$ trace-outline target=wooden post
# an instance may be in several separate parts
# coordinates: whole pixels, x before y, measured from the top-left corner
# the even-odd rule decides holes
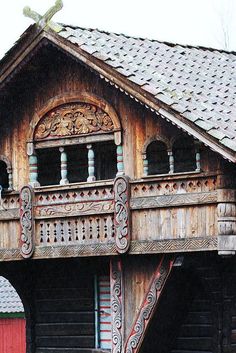
[[[60,185],[64,185],[69,183],[68,179],[67,178],[67,155],[65,151],[64,147],[60,147],[59,150],[61,154],[61,176]]]
[[[117,146],[117,176],[121,176],[124,175],[124,170],[123,153],[123,147],[121,144]]]
[[[174,173],[174,160],[173,153],[172,151],[168,151],[169,161],[169,173],[172,174]]]
[[[94,158],[94,152],[92,148],[92,145],[90,144],[87,145],[88,153],[88,176],[87,180],[88,182],[92,182],[96,180],[95,175]]]
[[[37,158],[36,154],[33,154],[29,156],[29,183],[32,187],[36,187],[40,186],[39,182],[38,181],[38,171]]]

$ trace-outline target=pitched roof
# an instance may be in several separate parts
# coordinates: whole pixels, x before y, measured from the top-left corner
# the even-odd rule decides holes
[[[166,104],[199,127],[215,138],[222,144],[236,152],[236,54],[217,50],[176,45],[160,42],[153,40],[128,37],[122,34],[107,33],[92,29],[86,29],[64,26],[59,35],[65,38],[93,56],[103,61],[157,99]]]
[[[1,276],[0,277],[0,314],[3,313],[23,313],[24,311],[23,305],[19,296],[14,288],[7,279]]]
[[[58,33],[48,29],[40,29],[35,25],[28,28],[15,45],[0,62],[0,85],[10,79],[14,73],[19,71],[23,62],[27,62],[32,56],[33,51],[44,39],[60,47],[96,71],[106,80],[164,118],[195,137],[230,161],[236,162],[236,53],[207,48],[186,46],[161,42],[153,40],[129,37],[122,34],[109,33],[93,29],[85,29],[78,27],[62,25]]]

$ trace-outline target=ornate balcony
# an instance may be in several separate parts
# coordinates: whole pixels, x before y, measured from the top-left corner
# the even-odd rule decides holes
[[[219,236],[224,235],[224,229],[229,229],[229,216],[227,220],[222,213],[224,209],[225,202],[222,198],[222,190],[217,188],[217,176],[196,173],[192,174],[150,177],[139,180],[133,180],[120,176],[113,181],[71,184],[36,188],[30,196],[22,196],[15,192],[3,194],[0,213],[0,224],[2,231],[0,245],[1,260],[19,259],[30,256],[34,258],[114,255],[120,253],[129,252],[133,254],[148,253],[217,250]],[[32,209],[28,207],[30,197],[32,197]],[[230,221],[233,222],[235,217],[231,215]],[[235,202],[232,195],[232,200],[227,202]],[[234,234],[231,226],[230,233]]]

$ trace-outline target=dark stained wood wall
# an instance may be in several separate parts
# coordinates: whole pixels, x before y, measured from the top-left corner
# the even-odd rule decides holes
[[[186,264],[190,259],[191,265],[189,266],[175,269],[167,283],[158,307],[147,332],[141,349],[141,353],[229,353],[236,353],[236,262],[235,258],[227,259],[223,259],[214,254],[196,255],[186,256]]]
[[[94,319],[95,315],[94,310],[94,277],[92,272],[88,265],[73,263],[62,263],[58,262],[54,264],[47,264],[41,263],[37,270],[37,277],[35,287],[35,306],[36,310],[35,317],[35,327],[36,353],[61,352],[83,352],[82,348],[93,348],[95,343],[94,335],[95,335]]]

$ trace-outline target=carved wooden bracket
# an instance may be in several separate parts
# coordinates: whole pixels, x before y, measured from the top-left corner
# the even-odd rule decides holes
[[[35,246],[35,227],[33,210],[34,200],[34,192],[31,186],[27,185],[22,188],[20,192],[20,224],[21,234],[20,239],[21,249],[21,253],[22,257],[26,258],[30,258],[33,254]]]
[[[158,302],[166,281],[170,273],[173,266],[173,259],[165,255],[164,254],[156,270],[150,283],[150,285],[142,304],[132,328],[131,329],[130,334],[126,342],[124,352],[127,353],[137,353],[140,347],[144,337],[147,328],[152,317]]]
[[[130,245],[131,235],[131,228],[130,205],[130,187],[129,178],[126,176],[119,176],[115,179],[114,186],[114,200],[115,204],[114,211],[115,236],[115,240],[117,251],[120,253],[124,253],[128,251]]]
[[[113,259],[111,262],[111,299],[112,321],[112,353],[122,353],[123,337],[123,312],[122,308],[123,300],[123,287],[122,266],[121,259]]]

